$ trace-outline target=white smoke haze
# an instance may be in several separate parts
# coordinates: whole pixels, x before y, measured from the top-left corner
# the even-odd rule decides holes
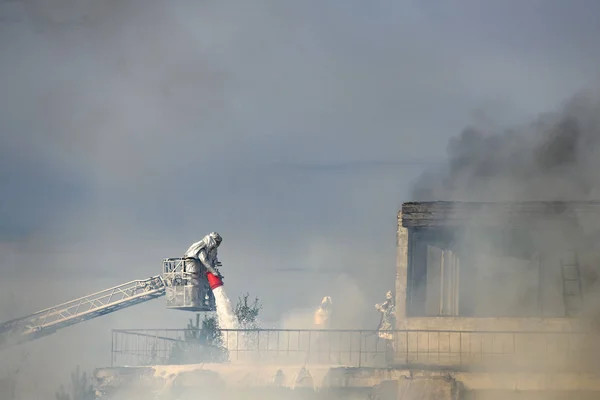
[[[341,327],[375,328],[379,317],[374,309],[395,278],[395,214],[402,201],[410,199],[409,182],[427,165],[437,162],[449,137],[463,129],[473,108],[508,104],[500,113],[501,125],[546,111],[594,79],[600,59],[596,50],[597,24],[588,18],[599,13],[582,5],[550,1],[542,11],[528,4],[439,6],[435,9],[421,2],[364,5],[356,2],[163,2],[152,0],[14,0],[0,3],[0,322],[124,282],[158,274],[162,257],[180,257],[189,244],[215,229],[225,237],[220,252],[227,291],[233,300],[246,291],[264,302],[262,317],[267,325],[303,325],[294,318],[295,310],[312,314],[324,295],[332,296]],[[50,397],[78,363],[86,370],[110,364],[110,328],[186,327],[188,313],[165,310],[163,298],[61,331],[54,335],[1,353],[0,364],[21,365],[18,384],[22,398]],[[585,150],[586,165],[594,165],[593,155]],[[560,194],[568,193],[572,185],[564,181]],[[327,268],[343,270],[342,274],[322,272]]]

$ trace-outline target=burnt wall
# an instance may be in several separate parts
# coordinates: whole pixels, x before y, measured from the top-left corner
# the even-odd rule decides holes
[[[600,202],[531,202],[509,203],[435,202],[404,203],[399,216],[399,228],[407,230],[407,278],[406,282],[407,316],[518,317],[560,317],[585,312],[584,299],[593,300],[600,270],[600,252],[597,245],[600,240],[600,231],[596,230],[600,216]]]

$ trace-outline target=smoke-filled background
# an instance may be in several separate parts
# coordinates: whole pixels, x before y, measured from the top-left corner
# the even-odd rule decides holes
[[[465,201],[583,201],[600,199],[600,98],[596,90],[587,90],[567,100],[552,112],[545,113],[532,122],[508,127],[488,125],[480,122],[475,122],[450,141],[447,147],[448,160],[440,167],[433,168],[422,174],[414,185],[412,197],[420,201],[452,200]]]
[[[599,4],[593,1],[453,2],[414,1],[365,4],[353,1],[249,2],[122,0],[3,0],[0,7],[0,321],[131,280],[158,274],[162,257],[180,256],[189,244],[216,229],[225,239],[220,251],[227,290],[235,300],[245,290],[263,299],[263,319],[274,325],[300,323],[293,318],[318,305],[322,296],[331,295],[342,324],[375,329],[378,317],[373,307],[393,285],[397,208],[407,199],[593,198],[597,189],[597,102],[583,97],[564,105],[569,98],[596,83],[600,57],[597,48]],[[77,363],[86,369],[109,364],[110,328],[185,326],[189,314],[166,310],[161,299],[67,329],[53,336],[3,353],[0,359],[11,368],[21,367],[20,387],[25,397],[52,392]]]

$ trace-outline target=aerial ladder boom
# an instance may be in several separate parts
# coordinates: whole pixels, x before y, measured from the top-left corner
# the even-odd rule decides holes
[[[166,292],[166,285],[162,276],[158,275],[144,280],[136,280],[55,306],[37,312],[28,316],[11,320],[0,324],[0,347],[18,344],[53,334],[57,330],[144,302],[163,296]]]
[[[167,301],[167,308],[186,311],[203,312],[216,310],[215,299],[203,268],[198,274],[201,278],[192,279],[192,273],[186,271],[184,258],[164,258],[163,263],[163,274],[143,280],[136,280],[55,306],[24,317],[11,320],[0,324],[0,348],[7,346],[19,344],[52,334],[60,329],[104,315],[166,295]]]

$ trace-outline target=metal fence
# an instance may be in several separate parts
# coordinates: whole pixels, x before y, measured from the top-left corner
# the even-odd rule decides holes
[[[223,330],[222,347],[209,346],[196,339],[190,340],[194,330],[172,329],[158,330],[114,330],[112,341],[112,366],[132,366],[213,362],[241,362],[275,364],[292,364],[313,365],[318,364],[358,367],[418,366],[428,368],[508,369],[588,371],[600,369],[600,345],[597,337],[587,333],[551,332],[416,330],[390,331],[392,339],[386,340],[379,337],[377,330],[281,330],[269,329],[247,330]]]

